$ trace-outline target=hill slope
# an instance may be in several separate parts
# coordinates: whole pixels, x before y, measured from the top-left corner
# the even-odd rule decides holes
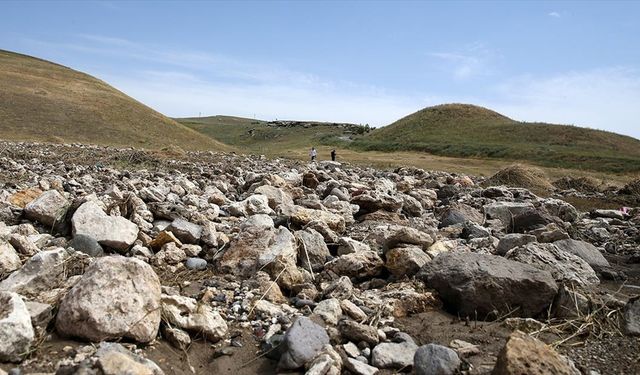
[[[11,52],[0,50],[0,139],[12,140],[60,141],[122,146],[131,146],[156,149],[172,145],[179,146],[186,150],[195,149],[223,150],[227,147],[212,139],[190,129],[140,103],[102,81],[91,76],[51,62]]]
[[[246,118],[227,116],[211,116],[207,117],[186,118],[176,119],[180,123],[228,145],[237,147],[243,151],[275,156],[285,156],[290,154],[294,151],[307,150],[311,147],[330,143],[329,140],[353,137],[354,135],[367,131],[364,127],[358,125],[342,123],[327,123],[308,121],[276,121],[270,122]]]
[[[609,172],[629,172],[640,171],[640,140],[614,133],[572,126],[537,123],[524,123],[513,120],[498,113],[481,107],[464,104],[447,104],[427,108],[400,119],[392,124],[375,130],[366,136],[357,140],[352,146],[361,150],[396,151],[423,151],[440,155],[460,157],[483,157],[525,160],[545,166],[587,169]]]

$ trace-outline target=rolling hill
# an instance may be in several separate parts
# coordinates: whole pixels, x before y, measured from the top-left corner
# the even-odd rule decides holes
[[[353,138],[360,133],[366,133],[366,128],[359,125],[343,123],[327,123],[311,121],[274,121],[270,122],[239,117],[225,116],[211,116],[207,117],[181,118],[176,120],[187,127],[200,132],[228,145],[235,147],[244,152],[257,153],[273,156],[291,156],[314,146],[329,145],[329,139],[339,143],[343,139]]]
[[[485,108],[466,104],[445,104],[426,108],[405,117],[387,126],[376,129],[367,135],[359,138],[350,146],[360,150],[393,151],[421,151],[443,156],[464,157],[495,158],[527,161],[543,166],[594,170],[612,173],[640,172],[640,140],[630,137],[609,132],[573,126],[538,123],[529,123],[519,122]]]
[[[224,150],[229,148],[211,138],[190,129],[140,103],[102,81],[91,76],[51,62],[12,52],[0,50],[0,139],[22,141],[73,142],[120,146],[131,146],[149,149],[158,149],[171,146],[178,146],[186,150]]]

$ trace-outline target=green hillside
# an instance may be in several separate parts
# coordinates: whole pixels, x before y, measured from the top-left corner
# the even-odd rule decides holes
[[[52,142],[74,142],[121,146],[132,146],[150,149],[158,149],[170,146],[178,146],[186,150],[194,149],[205,150],[224,150],[229,147],[186,127],[140,103],[102,81],[91,76],[51,62],[16,53],[0,50],[0,140],[26,140]]]
[[[353,138],[365,132],[366,128],[358,125],[327,123],[308,121],[276,121],[272,122],[229,116],[213,116],[209,117],[183,118],[176,120],[185,126],[209,136],[225,144],[235,147],[244,152],[251,153],[256,153],[275,156],[286,156],[315,146],[326,145],[333,143],[347,142],[349,138]]]
[[[623,173],[640,171],[640,140],[609,132],[572,126],[535,123],[518,122],[488,109],[472,105],[462,104],[445,104],[424,109],[403,118],[390,125],[377,129],[353,142],[351,147],[360,150],[393,151],[420,151],[444,156],[463,157],[496,158],[527,161],[543,166],[594,170],[612,173]]]

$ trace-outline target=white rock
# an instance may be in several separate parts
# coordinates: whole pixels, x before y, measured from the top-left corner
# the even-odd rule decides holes
[[[228,328],[226,323],[217,311],[214,311],[209,305],[202,303],[198,303],[195,299],[181,296],[173,296],[162,294],[162,315],[169,323],[177,326],[185,330],[203,334],[210,340],[219,340],[223,338],[226,333]]]
[[[79,281],[67,294],[61,302],[56,320],[56,330],[64,335],[84,338],[95,342],[125,338],[129,338],[139,342],[150,342],[156,337],[161,317],[160,284],[158,277],[149,265],[137,259],[117,256],[98,258],[86,271]]]
[[[11,291],[26,296],[35,296],[44,291],[59,287],[65,280],[64,270],[65,266],[65,261],[69,258],[69,254],[65,249],[59,248],[53,250],[45,251],[38,253],[25,262],[23,266],[0,283],[0,290]]]
[[[72,218],[73,235],[80,234],[84,234],[93,237],[102,245],[110,247],[119,250],[126,250],[134,243],[138,235],[138,226],[125,218],[117,216],[108,216],[95,202],[89,201],[80,206],[74,214]]]
[[[18,294],[10,292],[0,292],[0,362],[19,362],[29,350],[34,339],[34,331],[31,322],[30,316],[26,306],[22,299]]]
[[[45,192],[25,206],[24,211],[26,217],[33,220],[36,220],[47,226],[53,226],[64,221],[65,215],[70,204],[65,197],[60,194],[57,190],[50,190]]]
[[[22,263],[17,253],[13,247],[8,242],[2,241],[0,244],[0,275],[5,275],[10,273],[21,267]]]
[[[323,300],[318,303],[313,311],[313,313],[318,315],[322,317],[326,323],[336,325],[339,319],[342,315],[342,311],[339,300],[335,298],[331,298],[329,299]]]

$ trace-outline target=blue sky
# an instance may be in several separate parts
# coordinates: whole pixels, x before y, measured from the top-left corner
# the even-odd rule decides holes
[[[170,116],[185,116],[223,114],[272,119],[306,119],[363,123],[380,126],[430,105],[455,102],[480,104],[519,120],[571,124],[614,131],[640,138],[640,2],[504,2],[381,2],[306,2],[117,2],[5,2],[0,2],[0,48],[38,56],[92,74],[148,105]]]

